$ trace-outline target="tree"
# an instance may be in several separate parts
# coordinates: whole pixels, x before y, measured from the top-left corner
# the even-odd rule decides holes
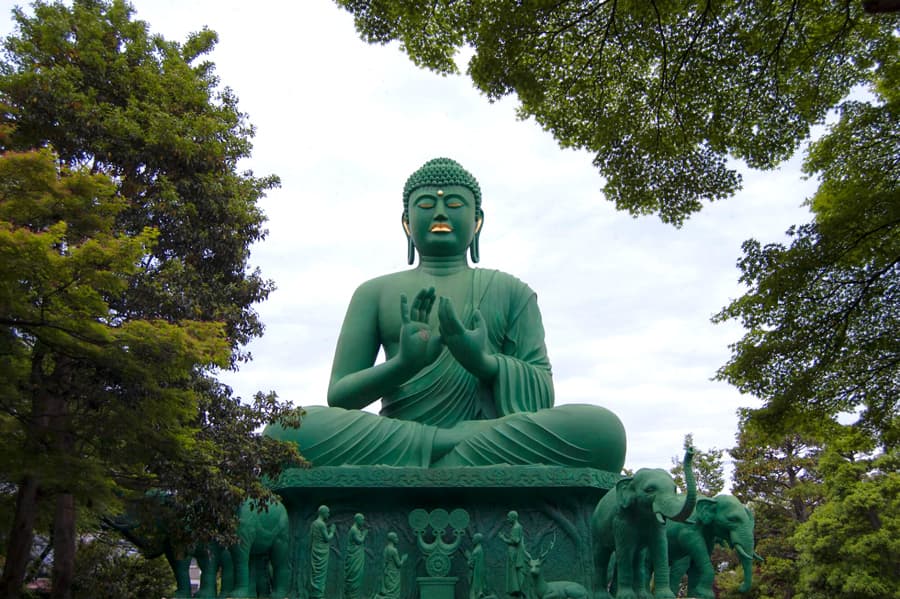
[[[155,487],[171,491],[170,515],[189,525],[192,538],[230,540],[237,508],[245,497],[267,495],[259,476],[275,474],[285,462],[301,460],[295,448],[255,434],[261,423],[283,416],[296,425],[299,415],[268,393],[245,405],[212,377],[216,368],[232,367],[249,357],[241,348],[262,330],[252,304],[265,298],[273,286],[247,267],[250,244],[264,236],[263,217],[255,201],[278,180],[237,172],[237,161],[249,153],[252,132],[229,89],[220,90],[210,62],[195,62],[215,45],[215,34],[203,30],[180,45],[149,34],[146,23],[131,20],[132,9],[122,1],[80,0],[71,5],[35,3],[33,17],[14,9],[17,32],[4,41],[5,58],[0,68],[0,359],[0,424],[6,448],[0,460],[0,483],[17,493],[0,594],[18,597],[39,510],[53,503],[50,533],[54,547],[54,597],[70,597],[74,563],[76,519],[79,510],[102,513]]]
[[[220,323],[184,322],[176,325],[160,320],[128,320],[112,325],[107,297],[122,293],[157,234],[150,228],[135,236],[116,236],[113,230],[116,215],[125,207],[107,176],[57,170],[55,156],[47,150],[23,153],[7,152],[0,158],[0,254],[3,258],[0,273],[2,368],[6,389],[3,401],[5,431],[14,442],[4,460],[4,473],[20,483],[15,526],[33,529],[39,489],[55,497],[54,538],[54,578],[66,587],[73,572],[63,570],[66,555],[74,559],[74,500],[108,501],[109,485],[99,463],[112,462],[125,473],[143,468],[129,437],[139,433],[143,438],[133,440],[154,447],[160,445],[165,427],[185,429],[184,422],[189,416],[186,392],[178,384],[196,366],[228,363],[228,350]],[[22,568],[21,559],[30,544],[30,529],[11,536],[5,573]],[[123,387],[144,397],[125,397],[120,392]],[[110,437],[122,425],[130,432]],[[149,416],[155,426],[140,423]]]
[[[898,50],[896,14],[867,16],[860,1],[800,2],[796,0],[700,2],[681,0],[566,2],[542,0],[491,0],[412,2],[393,0],[335,0],[354,15],[357,29],[366,42],[384,44],[396,40],[414,63],[445,75],[457,72],[454,56],[464,46],[475,51],[466,70],[476,87],[492,101],[516,93],[521,118],[534,117],[562,146],[594,151],[594,164],[607,181],[606,197],[634,215],[654,213],[676,225],[708,201],[726,198],[740,187],[740,176],[728,158],[740,159],[753,168],[770,169],[793,154],[808,137],[811,129],[856,86],[870,82]]]
[[[813,511],[823,500],[822,477],[819,471],[821,444],[814,433],[792,433],[775,440],[750,419],[751,411],[743,408],[739,413],[739,428],[736,446],[729,451],[734,463],[733,494],[753,511],[755,516],[757,545],[755,550],[767,560],[759,566],[752,592],[759,598],[789,598],[795,595],[798,575],[798,551],[790,538],[798,526],[808,520]],[[741,583],[739,579],[734,581],[734,589]]]
[[[798,526],[792,540],[799,552],[798,597],[805,599],[821,597],[852,597],[860,599],[900,598],[900,573],[896,568],[900,547],[900,452],[873,453],[875,444],[867,434],[855,427],[848,427],[836,438],[831,440],[820,461],[825,484],[826,502],[814,510],[808,520]]]
[[[724,450],[713,447],[706,451],[695,449],[692,464],[697,487],[697,493],[709,497],[719,494],[725,487],[723,458]],[[687,492],[684,480],[684,468],[682,460],[679,456],[673,456],[670,471],[678,487],[683,492]],[[693,434],[688,433],[685,437],[685,447],[694,447]]]
[[[171,570],[165,558],[161,556],[151,560],[144,558],[132,547],[118,539],[104,534],[80,541],[78,545],[76,575],[73,585],[73,596],[77,599],[91,599],[129,597],[171,597],[175,587]]]
[[[810,148],[804,169],[819,178],[820,186],[810,201],[815,220],[789,232],[793,238],[789,248],[781,244],[762,245],[753,240],[744,243],[744,256],[740,261],[741,279],[750,289],[721,312],[715,320],[739,319],[748,333],[732,347],[732,359],[719,371],[719,377],[762,399],[765,405],[752,416],[777,437],[810,421],[827,421],[841,414],[857,414],[858,424],[886,449],[896,448],[900,438],[900,413],[897,402],[900,395],[900,92],[900,54],[895,54],[874,79],[873,101],[848,100],[841,105],[840,119]]]

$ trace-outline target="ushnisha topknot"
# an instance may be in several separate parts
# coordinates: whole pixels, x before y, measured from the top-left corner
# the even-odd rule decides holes
[[[448,158],[435,158],[427,162],[410,176],[405,183],[403,194],[404,215],[408,215],[408,209],[409,197],[414,190],[423,186],[439,186],[460,185],[470,190],[474,196],[476,204],[476,209],[480,214],[481,204],[481,192],[479,184],[472,174],[467,171],[457,162]]]

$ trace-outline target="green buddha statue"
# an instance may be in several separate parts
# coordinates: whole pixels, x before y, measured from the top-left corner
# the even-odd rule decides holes
[[[420,255],[417,267],[372,279],[359,286],[350,302],[337,344],[328,393],[328,407],[308,407],[302,428],[292,430],[270,425],[265,434],[296,443],[313,465],[378,465],[436,467],[535,464],[592,467],[618,473],[623,466],[626,446],[624,427],[613,413],[599,406],[573,404],[554,407],[554,389],[535,292],[517,278],[499,271],[470,267],[466,254],[468,249],[473,263],[479,259],[479,235],[484,221],[480,188],[474,177],[453,160],[440,158],[429,161],[409,177],[404,188],[402,224],[408,239],[408,263]],[[381,399],[380,415],[361,410]],[[375,364],[380,347],[384,349],[385,361]]]

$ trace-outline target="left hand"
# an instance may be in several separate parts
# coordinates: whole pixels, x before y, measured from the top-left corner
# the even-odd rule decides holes
[[[439,330],[444,344],[457,361],[467,370],[480,379],[491,379],[496,372],[496,359],[487,352],[487,330],[480,311],[476,310],[473,316],[472,329],[466,328],[457,316],[451,300],[446,297],[440,297],[438,309]]]

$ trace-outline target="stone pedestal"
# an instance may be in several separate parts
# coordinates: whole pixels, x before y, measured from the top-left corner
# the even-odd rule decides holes
[[[566,468],[550,466],[498,466],[438,469],[346,466],[287,470],[270,486],[283,498],[291,523],[292,598],[306,599],[309,573],[310,526],[320,505],[327,505],[331,511],[329,522],[337,526],[329,562],[327,597],[341,599],[347,534],[356,512],[364,514],[369,532],[366,541],[366,563],[362,597],[372,597],[379,590],[384,565],[383,552],[388,532],[396,532],[399,538],[398,551],[409,556],[402,570],[402,599],[417,596],[417,580],[426,578],[424,559],[408,520],[410,512],[418,508],[431,511],[440,508],[450,512],[461,507],[472,517],[458,550],[453,554],[448,579],[459,579],[439,599],[468,599],[469,575],[464,552],[472,548],[471,538],[477,531],[483,535],[487,588],[499,597],[505,596],[507,548],[499,533],[508,534],[507,511],[516,510],[524,530],[527,550],[535,555],[555,540],[553,547],[544,560],[543,573],[546,580],[571,580],[590,588],[594,578],[591,554],[590,517],[599,498],[618,481],[619,475],[588,468]],[[448,527],[445,539],[453,538]]]
[[[458,577],[420,577],[416,579],[419,590],[419,599],[454,599],[455,595],[454,593]]]

